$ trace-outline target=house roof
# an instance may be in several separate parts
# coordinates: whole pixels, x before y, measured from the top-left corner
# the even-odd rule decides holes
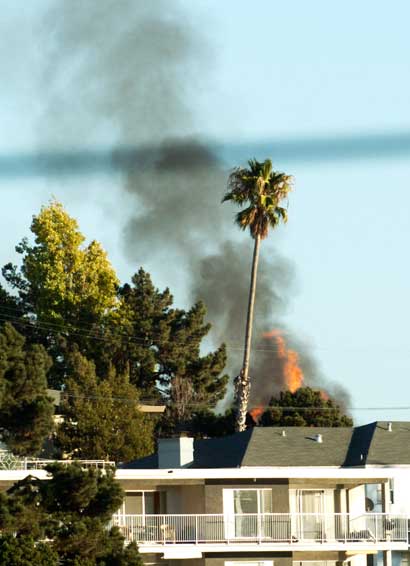
[[[395,464],[398,465],[410,465],[410,422],[391,422],[391,432],[389,429],[389,423],[380,421],[373,423],[373,434],[366,457],[366,465],[378,465],[382,466]]]
[[[323,427],[255,427],[241,433],[219,438],[196,440],[194,444],[194,462],[188,467],[195,468],[279,467],[301,466],[306,467],[325,466],[348,467],[371,465],[410,465],[410,422],[393,422],[390,430],[387,422],[376,422],[353,428],[345,427],[337,428]],[[158,459],[156,454],[124,465],[123,468],[146,469],[158,468]],[[321,442],[317,442],[317,435],[321,436]]]
[[[222,438],[197,441],[195,445],[195,459],[192,467],[201,468],[252,466],[267,466],[271,467],[290,466],[340,466],[344,463],[347,447],[352,435],[352,429],[348,428],[274,427],[255,427],[245,432]],[[322,442],[317,442],[316,435],[321,435]]]

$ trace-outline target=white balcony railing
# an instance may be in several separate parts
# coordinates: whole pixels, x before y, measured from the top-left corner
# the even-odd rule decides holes
[[[111,524],[119,527],[127,541],[134,541],[141,545],[158,545],[178,543],[195,544],[239,543],[276,544],[297,544],[334,543],[380,543],[399,542],[406,543],[408,539],[408,517],[383,514],[365,514],[354,517],[348,514],[238,514],[230,516],[221,514],[181,515],[114,515]]]
[[[82,468],[93,468],[102,469],[115,468],[115,462],[102,460],[63,460],[41,459],[33,459],[15,456],[7,452],[0,452],[0,470],[38,470],[43,469],[50,464],[57,463],[65,465],[69,465],[75,462],[81,465]]]

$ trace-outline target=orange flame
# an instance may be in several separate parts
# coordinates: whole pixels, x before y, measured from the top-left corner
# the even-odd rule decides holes
[[[283,337],[277,329],[263,334],[264,338],[274,339],[277,347],[277,355],[282,363],[283,371],[283,375],[287,389],[293,393],[303,385],[304,378],[303,373],[299,365],[299,357],[296,351],[287,348]]]
[[[262,415],[264,411],[264,407],[262,406],[257,406],[249,411],[249,414],[255,423],[257,423],[259,419]]]
[[[324,401],[328,401],[330,398],[329,394],[324,390],[322,390],[324,389],[320,390],[320,393],[321,397]]]

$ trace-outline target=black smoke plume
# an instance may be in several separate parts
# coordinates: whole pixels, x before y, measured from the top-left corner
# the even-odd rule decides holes
[[[125,252],[135,265],[149,261],[155,274],[169,281],[176,273],[183,278],[191,300],[203,299],[207,306],[215,343],[225,341],[228,345],[230,371],[233,377],[241,367],[252,249],[253,243],[249,236],[240,238],[233,224],[234,211],[229,204],[221,205],[228,172],[198,133],[196,99],[208,84],[205,78],[213,56],[176,1],[136,2],[132,0],[73,0],[69,3],[56,0],[44,25],[50,32],[50,65],[47,80],[50,96],[47,119],[51,126],[48,137],[56,147],[104,141],[113,145],[135,147],[138,158],[123,178],[122,189],[132,196],[133,210],[124,210]],[[278,326],[285,331],[281,317],[292,294],[293,266],[268,245],[263,244],[258,280],[253,353],[251,369],[253,403],[264,403],[283,385],[273,344],[263,339],[262,334]],[[318,371],[309,353],[303,349],[299,351],[307,382],[314,382]],[[226,93],[226,104],[234,93]],[[151,148],[144,155],[143,147]]]

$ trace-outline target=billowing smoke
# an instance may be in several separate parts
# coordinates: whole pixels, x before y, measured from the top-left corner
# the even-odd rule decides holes
[[[248,237],[240,239],[232,222],[234,211],[230,204],[220,205],[228,173],[198,134],[195,101],[210,65],[208,49],[175,1],[136,2],[132,0],[73,0],[69,3],[56,0],[46,22],[47,29],[53,28],[51,47],[52,60],[48,78],[50,97],[47,120],[52,126],[51,136],[55,144],[97,143],[102,140],[115,146],[135,148],[135,168],[124,177],[122,188],[132,198],[133,210],[124,210],[124,250],[136,266],[148,260],[154,275],[169,281],[177,271],[182,276],[190,300],[205,300],[212,325],[214,343],[228,342],[229,370],[234,377],[242,363],[244,329],[253,241]],[[280,320],[291,294],[294,267],[264,242],[258,280],[253,353],[251,369],[253,403],[264,403],[283,385],[273,344],[262,338],[262,334],[276,326],[286,330]],[[299,352],[307,383],[313,382],[318,373],[313,361],[300,344]]]

